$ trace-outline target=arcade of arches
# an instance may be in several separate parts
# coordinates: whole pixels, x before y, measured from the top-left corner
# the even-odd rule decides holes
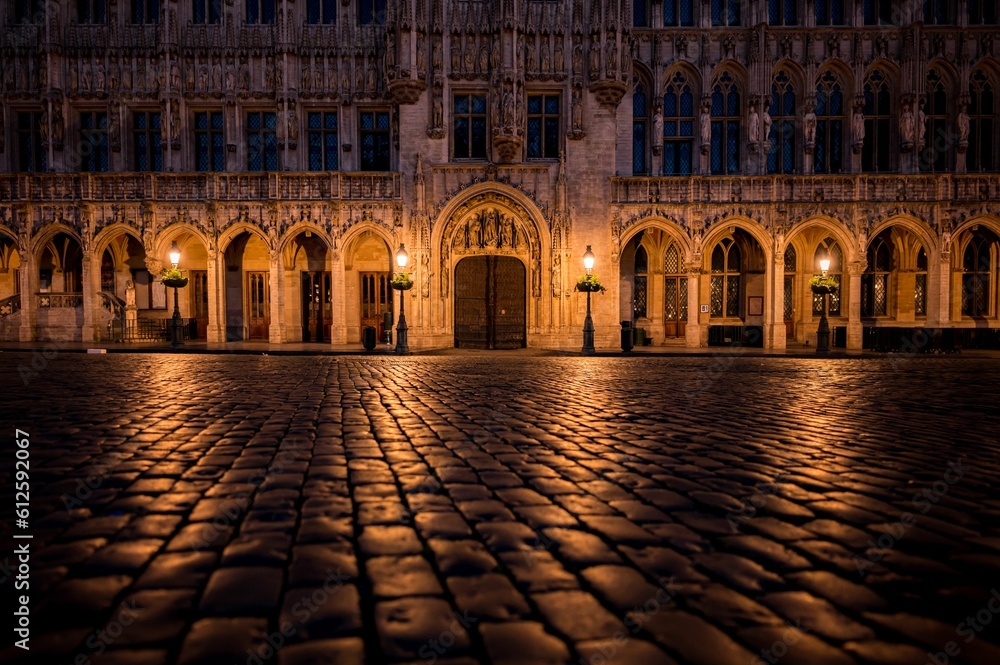
[[[361,342],[363,328],[373,326],[380,342],[390,341],[399,297],[390,287],[396,246],[406,241],[415,287],[405,295],[412,347],[520,348],[526,346],[573,348],[579,344],[585,301],[572,287],[582,271],[580,229],[569,246],[570,226],[553,224],[526,198],[497,186],[453,201],[434,219],[412,220],[409,229],[364,222],[334,227],[301,223],[279,230],[245,220],[218,232],[190,220],[166,225],[153,236],[127,223],[107,226],[93,236],[82,236],[69,225],[52,227],[28,243],[14,233],[0,233],[0,332],[6,340],[153,340],[171,314],[172,296],[156,278],[175,242],[181,251],[181,268],[190,279],[179,298],[189,337],[214,342],[249,341],[345,344]],[[623,226],[624,210],[619,208],[608,234],[588,230],[586,240],[599,256],[596,271],[609,290],[594,297],[598,346],[617,347],[620,322],[630,321],[651,344],[697,347],[736,344],[774,348],[815,344],[815,330],[824,304],[807,287],[822,258],[831,259],[830,274],[842,287],[829,301],[830,323],[837,346],[861,349],[865,328],[996,328],[1000,309],[1000,221],[989,215],[968,218],[938,234],[916,217],[900,214],[875,221],[857,230],[830,217],[807,217],[781,230],[736,214],[697,228],[668,215],[639,215]]]

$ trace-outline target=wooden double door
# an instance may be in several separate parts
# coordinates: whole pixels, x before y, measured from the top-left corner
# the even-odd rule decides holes
[[[326,342],[330,341],[329,331],[332,319],[332,300],[331,273],[327,271],[302,271],[301,276],[301,286],[302,338],[303,342]]]
[[[244,289],[244,309],[249,340],[269,340],[270,313],[269,276],[268,271],[246,271]]]
[[[664,314],[665,336],[669,338],[684,337],[688,318],[688,277],[668,276],[665,279],[664,304]]]
[[[390,285],[390,272],[361,272],[360,277],[360,319],[362,335],[365,328],[370,326],[376,328],[377,341],[386,343],[385,314],[392,312],[393,302],[392,304],[393,291]]]
[[[454,332],[455,346],[459,348],[494,349],[508,349],[526,347],[526,272],[524,264],[516,258],[504,256],[475,256],[462,259],[457,265],[455,271],[455,316]]]

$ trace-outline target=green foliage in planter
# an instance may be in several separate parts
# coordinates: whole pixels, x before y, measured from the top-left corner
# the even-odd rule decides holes
[[[810,279],[809,284],[812,291],[819,293],[834,293],[839,290],[839,283],[834,277],[824,277],[820,275],[815,275]]]
[[[175,268],[166,268],[161,271],[159,278],[162,283],[183,281],[185,279],[181,271]]]
[[[606,288],[601,283],[597,275],[584,275],[580,276],[576,285],[575,290],[585,292],[605,292]]]
[[[408,273],[402,272],[394,274],[391,280],[391,285],[398,288],[405,289],[413,288],[413,281]]]

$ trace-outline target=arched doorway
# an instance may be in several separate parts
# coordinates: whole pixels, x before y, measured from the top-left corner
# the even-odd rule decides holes
[[[388,343],[391,332],[394,293],[390,286],[393,256],[386,239],[374,230],[368,229],[361,232],[347,244],[345,252],[346,259],[344,265],[347,294],[345,316],[349,333],[348,340],[354,342],[362,342],[364,329],[369,326],[376,329],[377,340]]]
[[[269,340],[270,318],[270,263],[268,247],[261,237],[245,230],[232,239],[225,251],[225,274],[224,279],[225,303],[226,341],[252,340],[263,341]]]
[[[455,348],[500,349],[522,348],[526,346],[526,270],[522,261],[515,257],[498,255],[479,255],[462,258],[455,267]]]
[[[709,346],[720,346],[734,344],[760,347],[764,345],[765,307],[767,274],[766,257],[762,247],[755,237],[742,228],[732,227],[715,243],[708,255],[708,270]]]
[[[284,270],[294,272],[286,281],[294,289],[298,285],[298,298],[292,297],[287,299],[286,310],[290,339],[300,339],[304,342],[329,342],[333,315],[332,279],[328,264],[328,248],[326,243],[310,231],[305,231],[298,234],[287,243],[284,252]],[[299,334],[295,335],[295,328],[299,328]]]

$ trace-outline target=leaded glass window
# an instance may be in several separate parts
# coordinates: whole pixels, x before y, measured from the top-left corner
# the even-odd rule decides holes
[[[865,25],[890,25],[894,23],[893,8],[893,0],[863,0],[863,12]]]
[[[716,245],[712,255],[711,299],[711,317],[740,317],[741,291],[742,282],[741,265],[741,255],[738,245],[731,239],[725,238]]]
[[[663,4],[664,26],[694,26],[694,0],[664,0]]]
[[[139,171],[145,171],[158,172],[163,170],[161,139],[161,113],[156,111],[139,111],[133,113],[132,133],[134,162],[134,170]]]
[[[772,120],[771,134],[764,139],[770,143],[767,161],[768,172],[785,174],[793,172],[795,167],[795,134],[796,106],[794,89],[786,71],[779,69],[772,83],[772,94],[769,110]]]
[[[711,172],[716,175],[739,174],[741,154],[740,150],[742,109],[740,92],[731,72],[725,70],[717,79],[713,87],[711,106]]]
[[[996,122],[995,87],[984,69],[980,68],[974,71],[971,77],[969,88],[970,102],[966,112],[969,116],[969,144],[967,154],[967,171],[994,171],[997,161],[994,152],[994,135]]]
[[[337,0],[308,0],[306,6],[306,22],[309,24],[333,24],[336,22]]]
[[[247,136],[247,171],[274,171],[278,169],[277,155],[276,112],[248,112],[246,130]]]
[[[246,23],[251,24],[273,24],[275,21],[275,0],[246,0]]]
[[[454,98],[453,120],[454,126],[454,158],[459,159],[486,159],[486,96],[473,94],[457,94]]]
[[[949,138],[948,119],[948,95],[945,82],[939,69],[934,67],[928,71],[927,80],[927,97],[924,106],[926,119],[925,130],[925,145],[919,156],[919,166],[922,172],[942,172],[948,168],[949,146],[952,142]],[[918,123],[917,132],[920,128]]]
[[[955,17],[956,3],[952,0],[925,0],[924,5],[924,23],[928,25],[951,25],[955,23]]]
[[[866,172],[888,172],[890,168],[891,142],[890,136],[891,98],[889,82],[881,70],[875,69],[869,73],[863,86],[864,98],[865,137],[862,152],[862,169]]]
[[[223,129],[223,114],[219,110],[209,112],[198,112],[194,113],[195,163],[196,171],[225,171],[225,151]]]
[[[814,257],[814,264],[816,273],[820,272],[820,259],[827,258],[831,260],[828,276],[836,281],[839,285],[843,285],[842,275],[843,259],[843,253],[838,243],[832,238],[827,237],[819,244]],[[841,313],[842,289],[838,288],[836,292],[829,295],[829,314],[838,317]],[[823,314],[823,296],[819,294],[813,294],[813,314],[817,316]]]
[[[791,321],[794,317],[794,284],[796,269],[796,252],[794,246],[788,245],[785,250],[784,255],[784,284],[783,317],[785,321]]]
[[[390,115],[388,111],[361,111],[360,116],[360,130],[359,135],[361,146],[361,171],[388,171],[390,167],[390,140],[391,136],[390,123]]]
[[[878,317],[887,316],[889,311],[890,273],[892,266],[892,253],[891,236],[889,232],[885,232],[870,243],[867,255],[868,266],[862,280],[862,316],[871,317]]]
[[[916,316],[926,316],[927,282],[927,256],[925,251],[922,247],[918,253],[917,257],[914,292],[914,312]]]
[[[827,70],[819,78],[816,90],[816,106],[817,126],[814,159],[815,173],[840,173],[843,168],[843,138],[845,119],[844,90],[841,80],[831,70]]]
[[[768,0],[768,21],[771,26],[792,26],[797,25],[797,0]]]
[[[559,95],[536,95],[528,97],[527,128],[527,157],[533,159],[555,159],[559,157],[560,99]]]
[[[359,0],[359,23],[362,25],[371,25],[375,24],[380,25],[384,24],[386,19],[386,4],[387,0]]]
[[[41,139],[42,133],[40,127],[41,122],[45,121],[45,115],[38,111],[19,111],[17,115],[17,123],[16,127],[17,139],[18,160],[17,167],[19,172],[40,172],[46,170],[46,150]]]
[[[741,25],[741,13],[740,11],[742,0],[712,0],[711,6],[713,26],[725,26],[734,27]]]
[[[692,157],[695,121],[694,114],[694,99],[691,86],[683,72],[678,71],[670,79],[664,95],[663,121],[664,125],[664,163],[663,174],[668,175],[690,175],[692,171]]]
[[[648,173],[646,165],[646,147],[648,127],[648,114],[646,88],[640,81],[636,80],[632,99],[633,103],[632,161],[633,175],[643,175]]]
[[[109,170],[108,140],[108,113],[101,111],[80,112],[81,158],[81,170],[87,172],[105,172]]]
[[[969,0],[968,5],[969,25],[996,25],[998,21],[998,3],[994,0]]]
[[[648,255],[644,247],[640,246],[636,250],[634,262],[634,277],[633,300],[634,314],[636,318],[645,318],[647,314],[647,301]]]
[[[821,26],[840,26],[845,25],[844,0],[814,0],[815,6],[816,25]]]
[[[962,308],[962,314],[966,316],[981,317],[989,316],[991,312],[990,304],[992,267],[991,252],[992,238],[980,233],[975,233],[967,245],[963,255]]]
[[[338,116],[336,111],[323,112],[317,111],[308,113],[307,122],[309,161],[309,171],[338,170],[339,137],[338,132]]]

